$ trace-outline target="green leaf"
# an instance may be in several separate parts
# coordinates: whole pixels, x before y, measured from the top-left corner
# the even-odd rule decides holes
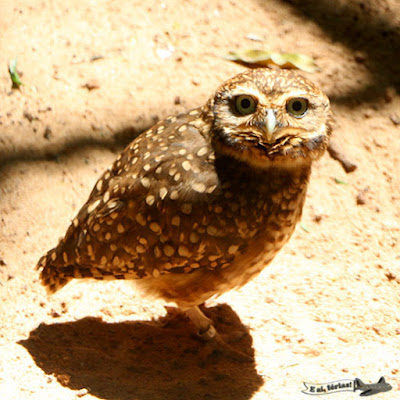
[[[263,50],[251,49],[243,49],[236,51],[230,51],[224,58],[231,61],[242,63],[252,66],[266,67],[273,66],[277,66],[288,69],[299,69],[308,72],[315,72],[321,70],[312,58],[302,54],[294,53],[280,53]]]
[[[335,183],[339,184],[348,185],[348,183],[339,179],[335,177],[334,179]]]
[[[11,60],[10,59],[8,67],[10,76],[12,81],[12,88],[14,88],[19,89],[22,84],[23,84],[18,74],[17,69],[17,60],[16,58]]]

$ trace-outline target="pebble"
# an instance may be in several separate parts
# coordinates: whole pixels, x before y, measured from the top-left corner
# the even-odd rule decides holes
[[[365,191],[364,190],[360,191],[357,195],[356,200],[357,205],[363,205],[367,202],[366,201]]]
[[[395,114],[391,114],[393,115],[389,115],[391,116],[389,117],[391,121],[392,121],[395,126],[396,126],[400,125],[400,119],[399,115]]]

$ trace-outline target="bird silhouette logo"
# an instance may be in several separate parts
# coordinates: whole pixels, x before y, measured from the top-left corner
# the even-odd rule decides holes
[[[360,379],[358,378],[355,379],[354,390],[361,390],[360,396],[370,396],[379,393],[390,391],[392,387],[389,383],[388,384],[383,376],[378,380],[378,383],[366,384]]]

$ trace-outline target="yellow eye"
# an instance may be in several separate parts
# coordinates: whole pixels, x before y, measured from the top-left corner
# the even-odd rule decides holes
[[[254,113],[256,109],[257,105],[256,101],[252,96],[246,95],[240,95],[236,97],[235,102],[235,106],[237,111],[242,115],[248,115]]]
[[[287,102],[286,107],[287,112],[293,116],[297,118],[301,118],[302,117],[307,113],[308,107],[308,100],[303,98],[292,98]]]

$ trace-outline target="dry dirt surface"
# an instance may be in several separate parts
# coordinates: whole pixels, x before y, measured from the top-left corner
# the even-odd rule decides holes
[[[0,1],[0,399],[76,399],[139,400],[178,399],[308,399],[303,382],[323,382],[358,378],[371,383],[384,376],[394,389],[374,395],[374,399],[400,399],[400,61],[400,4],[398,0],[281,0],[117,1],[17,1]],[[331,99],[335,120],[333,140],[358,168],[349,174],[327,154],[314,167],[302,221],[290,242],[261,275],[240,290],[229,293],[209,303],[207,311],[223,334],[241,329],[249,333],[231,345],[249,354],[254,362],[240,363],[207,351],[207,345],[199,341],[191,324],[181,316],[167,316],[163,303],[142,297],[133,285],[125,282],[95,283],[72,283],[48,299],[34,268],[38,258],[55,245],[88,196],[97,178],[131,139],[158,120],[203,104],[221,82],[245,68],[222,58],[229,51],[241,48],[262,48],[282,52],[299,52],[316,58],[321,72],[305,75],[324,89]],[[12,90],[6,64],[17,56],[23,87]],[[360,391],[329,394],[323,399],[356,399]]]

